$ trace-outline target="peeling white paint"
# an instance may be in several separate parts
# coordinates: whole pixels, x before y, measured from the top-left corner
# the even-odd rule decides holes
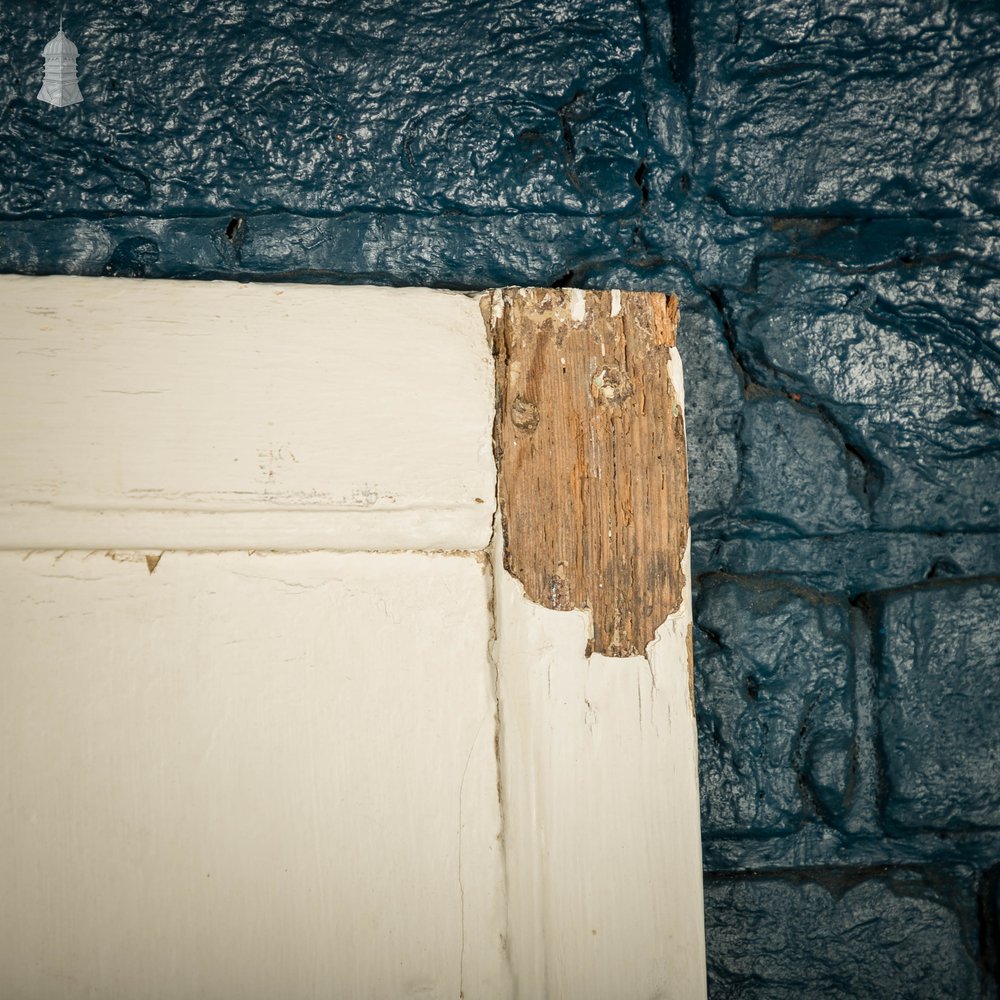
[[[674,346],[670,346],[669,351],[668,372],[672,382],[678,405],[683,409],[685,405],[684,381],[683,376],[683,368],[680,355],[678,349]]]
[[[491,319],[494,326],[502,319],[505,309],[504,296],[502,290],[496,289],[491,292]]]
[[[586,297],[583,291],[579,289],[570,289],[569,294],[571,306],[571,317],[576,322],[583,322],[586,318]]]
[[[0,277],[0,309],[12,334],[0,342],[0,551],[0,711],[0,779],[9,807],[0,812],[0,993],[58,998],[147,995],[153,983],[159,1000],[235,996],[249,1000],[424,996],[535,1000],[700,1000],[705,993],[695,728],[688,685],[689,553],[683,606],[659,628],[644,657],[584,656],[595,630],[588,614],[538,608],[503,569],[492,445],[494,374],[477,298],[438,292],[176,282]],[[672,349],[669,372],[683,400],[679,355]],[[573,292],[573,320],[586,319],[585,295]],[[461,552],[332,552],[407,547]]]
[[[611,317],[617,317],[621,311],[621,292],[617,289],[611,290]]]
[[[510,953],[521,996],[566,1000],[605,1000],[609,997],[657,997],[663,1000],[695,1000],[706,996],[696,731],[690,700],[687,643],[690,600],[660,628],[645,657],[615,658],[583,654],[591,626],[589,613],[551,611],[529,602],[519,582],[500,567],[495,585],[496,638],[493,656],[498,665]],[[502,549],[498,525],[493,563],[502,568]]]

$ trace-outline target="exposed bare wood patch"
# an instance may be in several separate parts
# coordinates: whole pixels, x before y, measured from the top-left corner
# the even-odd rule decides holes
[[[499,470],[499,497],[505,537],[504,567],[522,583],[530,600],[552,609],[590,609],[593,620],[592,650],[614,656],[642,654],[660,624],[682,603],[684,582],[682,563],[687,535],[687,484],[683,415],[669,369],[678,316],[677,299],[656,293],[604,292],[539,288],[494,290],[489,314],[497,363],[498,401],[494,436]]]
[[[163,555],[163,552],[146,554],[134,551],[108,551],[104,554],[113,561],[123,563],[140,563],[144,562],[150,576],[154,573]]]

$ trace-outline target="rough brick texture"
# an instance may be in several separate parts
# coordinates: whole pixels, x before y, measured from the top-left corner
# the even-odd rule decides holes
[[[806,820],[822,817],[834,823],[843,815],[851,768],[853,672],[847,604],[800,588],[726,577],[704,579],[696,602],[698,619],[696,699],[699,707],[699,750],[704,832],[708,835],[777,834],[793,832]]]
[[[961,915],[974,905],[973,888],[960,876],[927,878],[916,872],[896,871],[885,873],[860,873],[845,877],[828,871],[807,876],[708,879],[706,887],[710,988],[712,996],[731,996],[746,1000],[800,1000],[805,997],[853,1000],[858,997],[879,997],[885,1000],[937,1000],[978,996],[984,987],[977,961],[978,947]],[[753,927],[753,940],[749,942],[739,928]],[[866,962],[858,962],[859,951],[866,956]]]
[[[691,41],[695,54],[691,85],[695,130],[712,138],[698,145],[697,170],[731,212],[745,214],[805,212],[884,213],[952,213],[974,216],[997,205],[992,146],[1000,72],[1000,38],[994,9],[984,3],[949,3],[938,0],[844,0],[818,3],[805,10],[796,0],[766,0],[748,5],[735,0],[695,3]]]
[[[711,993],[713,997],[997,997],[1000,847],[998,634],[1000,573],[1000,164],[1000,10],[994,0],[756,0],[430,0],[418,3],[210,0],[119,5],[83,0],[67,7],[67,31],[79,46],[83,105],[51,111],[34,99],[58,11],[32,0],[10,0],[0,21],[0,271],[432,285],[461,288],[525,284],[656,289],[679,293],[686,377]]]
[[[885,596],[880,622],[879,711],[881,750],[885,764],[887,821],[895,828],[948,830],[1000,826],[1000,585],[950,581]]]

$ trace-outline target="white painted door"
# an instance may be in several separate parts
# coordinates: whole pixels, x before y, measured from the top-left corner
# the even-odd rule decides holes
[[[694,731],[689,691],[689,593],[641,656],[588,655],[588,615],[537,606],[505,569],[493,445],[496,376],[480,297],[418,290],[3,277],[0,281],[0,891],[0,996],[23,998],[530,998],[703,997],[704,970]]]

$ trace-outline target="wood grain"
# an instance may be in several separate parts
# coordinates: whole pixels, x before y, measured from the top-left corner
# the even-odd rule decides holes
[[[684,583],[683,560],[688,528],[686,459],[681,401],[672,374],[678,313],[676,298],[653,293],[536,289],[496,289],[489,304],[497,368],[498,399],[494,438],[499,468],[498,491],[505,538],[504,567],[522,583],[530,600],[556,610],[589,609],[593,623],[592,650],[618,657],[644,653],[658,626],[682,603]]]

